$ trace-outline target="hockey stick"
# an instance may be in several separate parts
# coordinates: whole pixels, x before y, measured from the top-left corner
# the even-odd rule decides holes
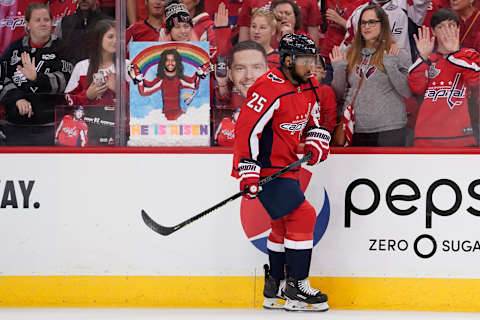
[[[154,221],[146,212],[143,208],[141,212],[143,220],[147,226],[160,235],[167,236],[174,232],[199,219],[230,202],[242,196],[247,193],[246,189],[235,194],[204,211],[174,226],[170,227],[163,226]],[[260,186],[265,184],[274,180],[283,174],[297,167],[303,163],[308,162],[311,158],[311,152],[309,154],[276,172],[275,173],[260,180],[259,183]]]

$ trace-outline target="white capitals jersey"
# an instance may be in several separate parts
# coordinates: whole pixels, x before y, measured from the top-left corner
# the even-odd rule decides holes
[[[383,4],[382,6],[389,18],[389,21],[393,37],[399,48],[402,51],[410,56],[413,62],[415,56],[412,52],[411,47],[414,46],[413,33],[417,34],[417,28],[421,26],[423,23],[430,0],[392,0]],[[347,21],[347,30],[341,46],[344,51],[353,40],[354,34],[357,30],[358,22],[362,11],[365,7],[375,3],[373,2],[368,2],[357,7]]]

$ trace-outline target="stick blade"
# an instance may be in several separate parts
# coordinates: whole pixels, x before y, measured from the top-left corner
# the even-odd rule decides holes
[[[143,221],[144,221],[147,226],[155,232],[161,235],[166,236],[174,232],[176,228],[172,227],[166,227],[162,226],[157,223],[142,209],[141,212]]]

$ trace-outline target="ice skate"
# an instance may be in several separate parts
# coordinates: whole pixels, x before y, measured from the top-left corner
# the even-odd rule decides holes
[[[300,280],[296,280],[289,278],[286,282],[284,293],[287,299],[285,304],[284,309],[288,311],[327,311],[329,308],[327,301],[328,300],[327,295],[322,293],[318,290],[310,287],[309,279]]]
[[[263,293],[265,298],[264,297],[263,307],[266,309],[283,309],[285,304],[285,297],[283,291],[285,288],[285,280],[277,280],[272,277],[269,272],[269,267],[266,263],[264,266],[265,274],[265,280],[264,289]]]

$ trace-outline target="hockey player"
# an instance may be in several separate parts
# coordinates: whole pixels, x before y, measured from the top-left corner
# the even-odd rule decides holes
[[[423,26],[415,40],[420,56],[410,68],[408,80],[411,91],[415,94],[425,96],[420,108],[415,128],[414,139],[414,146],[447,147],[473,146],[477,144],[474,138],[471,121],[468,110],[468,102],[469,88],[479,83],[480,63],[479,53],[472,49],[460,48],[459,33],[459,20],[457,15],[450,9],[443,8],[434,13],[431,20],[431,26],[435,37],[431,37],[429,29]],[[434,50],[435,38],[437,43],[436,51]]]
[[[318,290],[311,288],[308,278],[313,244],[313,234],[316,217],[315,209],[305,199],[298,180],[298,169],[287,173],[281,177],[263,186],[263,192],[259,188],[259,179],[270,174],[298,159],[297,152],[301,139],[305,140],[304,154],[313,154],[308,164],[313,165],[325,160],[329,153],[330,132],[320,126],[318,105],[313,91],[317,84],[316,80],[311,77],[315,64],[315,43],[308,36],[296,34],[287,34],[281,39],[279,48],[281,68],[272,69],[260,77],[248,90],[247,97],[240,113],[236,128],[236,136],[234,144],[233,175],[240,177],[240,190],[249,190],[245,197],[254,199],[257,195],[260,201],[272,219],[272,229],[267,242],[270,266],[266,273],[264,292],[266,308],[281,308],[275,301],[277,296],[281,297],[281,286],[285,286],[284,292],[286,298],[285,309],[293,311],[301,310],[324,311],[328,309],[327,296]],[[288,265],[288,277],[285,283],[284,265]]]

